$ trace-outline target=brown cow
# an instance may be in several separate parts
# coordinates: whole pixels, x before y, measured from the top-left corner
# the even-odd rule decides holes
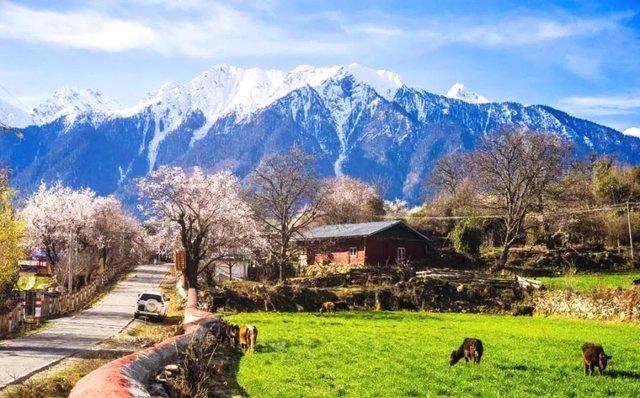
[[[240,347],[246,352],[252,353],[255,349],[258,332],[258,328],[250,324],[246,324],[239,327],[239,330],[236,336],[236,340]]]
[[[225,332],[224,339],[229,345],[230,346],[237,346],[237,337],[239,330],[239,325],[231,323],[227,323],[225,327]]]
[[[320,309],[319,312],[321,314],[324,312],[331,312],[331,313],[335,312],[335,303],[331,301],[327,301],[322,304]]]
[[[587,342],[582,345],[582,350],[584,366],[584,371],[585,375],[593,375],[594,371],[594,367],[598,369],[598,373],[602,375],[607,366],[607,362],[612,359],[612,356],[606,355],[602,346],[592,343]]]
[[[483,353],[483,345],[481,340],[474,338],[465,338],[461,346],[456,350],[452,351],[450,358],[450,365],[454,365],[464,357],[466,363],[469,363],[470,359],[474,364],[479,364],[481,360]]]

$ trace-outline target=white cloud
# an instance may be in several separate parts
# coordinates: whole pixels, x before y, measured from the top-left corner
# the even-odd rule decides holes
[[[562,99],[558,101],[557,106],[562,109],[568,112],[583,116],[603,116],[626,115],[635,114],[640,112],[640,96],[573,96]]]
[[[63,13],[51,11],[34,10],[7,2],[0,2],[0,37],[35,42],[41,42],[76,48],[107,51],[113,52],[142,47],[151,44],[156,38],[153,30],[141,24],[135,22],[111,18],[92,12],[71,12]]]
[[[343,56],[351,59],[366,57],[374,53],[394,54],[412,48],[426,53],[439,47],[460,45],[491,49],[507,49],[532,62],[558,64],[583,77],[597,78],[606,63],[630,57],[620,57],[612,48],[629,50],[640,47],[634,36],[625,33],[623,25],[633,14],[623,13],[600,18],[580,18],[567,14],[557,14],[553,18],[530,16],[516,13],[480,23],[468,16],[458,16],[454,18],[388,15],[376,11],[343,13],[333,10],[299,13],[276,0],[254,3],[239,0],[223,3],[205,0],[188,0],[181,2],[165,0],[142,0],[86,3],[85,9],[51,10],[31,8],[0,0],[0,37],[77,48],[115,52],[136,49],[142,49],[173,57],[210,58],[226,58],[235,56],[300,55]]]
[[[623,134],[640,138],[640,128],[636,127],[630,127],[632,128],[628,128],[623,131]]]
[[[349,44],[335,36],[310,35],[307,39],[276,24],[267,22],[249,13],[216,3],[193,0],[186,3],[169,2],[161,0],[137,0],[137,4],[146,6],[161,5],[160,14],[154,13],[152,18],[136,21],[112,17],[104,10],[58,11],[32,9],[0,0],[0,38],[52,44],[69,47],[113,52],[135,49],[145,49],[169,56],[178,55],[197,58],[209,58],[217,56],[277,54],[292,53],[332,53],[348,51]],[[176,13],[177,10],[196,11],[185,14]]]

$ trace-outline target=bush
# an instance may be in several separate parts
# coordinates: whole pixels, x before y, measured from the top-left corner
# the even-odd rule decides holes
[[[480,246],[482,242],[482,231],[473,220],[464,220],[459,222],[451,232],[448,237],[456,251],[473,258],[477,258],[480,253]]]

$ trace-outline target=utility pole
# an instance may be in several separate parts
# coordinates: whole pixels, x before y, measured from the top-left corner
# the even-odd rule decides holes
[[[634,257],[634,253],[633,240],[631,223],[630,216],[630,209],[629,202],[626,203],[627,207],[627,216],[628,226],[630,245],[630,252],[631,258],[633,261]]]
[[[68,259],[68,293],[71,294],[72,292],[73,279],[72,270],[72,236],[70,232],[69,234],[69,238]]]

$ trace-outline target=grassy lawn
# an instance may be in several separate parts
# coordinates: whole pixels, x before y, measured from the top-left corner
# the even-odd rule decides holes
[[[257,352],[242,357],[238,378],[239,384],[253,397],[400,397],[423,396],[555,396],[570,397],[593,396],[640,396],[640,347],[637,343],[640,325],[606,323],[552,318],[519,318],[500,316],[462,314],[438,314],[407,312],[351,312],[319,317],[314,314],[268,313],[245,313],[227,317],[236,323],[254,323],[259,329]],[[608,354],[615,356],[605,377],[585,377],[582,372],[580,345],[586,341],[602,342]],[[451,368],[448,363],[449,354],[464,338],[471,336],[482,339],[485,347],[485,356],[480,366],[459,364]]]
[[[626,289],[633,286],[632,281],[635,279],[640,279],[640,270],[633,272],[604,273],[584,274],[578,274],[569,276],[551,277],[543,277],[537,278],[545,284],[549,290],[559,290],[569,288],[578,291],[583,291],[596,290],[606,288],[614,288],[621,287]]]

